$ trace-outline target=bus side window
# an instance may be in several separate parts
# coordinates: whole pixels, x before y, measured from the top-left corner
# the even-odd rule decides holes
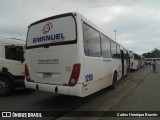
[[[110,46],[110,42],[109,38],[108,38],[103,35],[101,35],[101,39],[102,53],[102,57],[106,58],[110,58],[111,56]]]
[[[117,51],[116,48],[117,50],[116,43],[112,41],[111,41],[111,54],[113,59],[116,59],[117,57]]]
[[[120,45],[117,44],[117,58],[120,59],[121,58],[120,49]]]
[[[83,24],[83,31],[84,41],[83,39],[84,45],[84,52],[86,56],[97,57],[101,57],[101,53],[100,42],[100,36],[99,32],[89,26],[85,24]]]

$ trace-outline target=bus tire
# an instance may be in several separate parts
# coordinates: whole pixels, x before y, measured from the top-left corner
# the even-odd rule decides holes
[[[6,96],[11,94],[12,92],[12,85],[9,79],[5,77],[0,77],[0,96]]]
[[[115,72],[113,76],[113,81],[112,82],[111,89],[115,89],[117,85],[117,73]]]

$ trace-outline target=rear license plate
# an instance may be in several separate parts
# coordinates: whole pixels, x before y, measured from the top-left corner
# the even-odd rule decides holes
[[[50,73],[44,73],[43,76],[45,78],[51,78],[52,76],[52,74]]]

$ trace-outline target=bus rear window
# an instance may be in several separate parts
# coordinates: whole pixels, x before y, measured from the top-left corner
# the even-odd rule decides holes
[[[28,31],[27,42],[27,47],[40,46],[40,47],[44,45],[48,45],[52,44],[52,45],[56,44],[57,45],[66,42],[66,43],[72,41],[76,41],[76,25],[75,21],[74,16],[68,15],[70,16],[63,16],[56,18],[57,17],[52,17],[47,19],[47,18],[38,22],[31,24],[31,25]]]

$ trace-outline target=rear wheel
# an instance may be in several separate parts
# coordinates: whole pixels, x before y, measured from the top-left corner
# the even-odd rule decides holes
[[[12,93],[12,87],[11,83],[9,79],[5,77],[0,77],[0,96],[6,96]]]
[[[113,77],[112,86],[111,84],[111,89],[115,89],[117,85],[117,73],[115,72]]]

